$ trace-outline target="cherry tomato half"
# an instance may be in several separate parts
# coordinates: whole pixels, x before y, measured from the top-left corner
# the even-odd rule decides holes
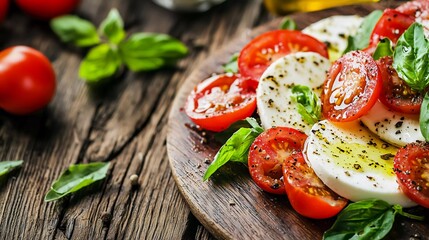
[[[423,206],[429,209],[429,143],[418,142],[409,144],[399,150],[395,156],[394,161],[394,167],[398,180],[399,185],[401,189],[410,199]]]
[[[385,56],[376,61],[381,73],[383,84],[379,98],[382,103],[390,109],[400,112],[404,113],[413,114],[418,114],[420,111],[421,104],[423,100],[424,94],[423,92],[419,92],[412,89],[399,77],[396,71],[393,67],[393,59],[389,56]]]
[[[413,1],[409,1],[404,3],[398,7],[395,9],[400,12],[417,18],[424,19],[429,19],[429,1],[425,0],[417,0]]]
[[[372,55],[374,52],[379,41],[384,38],[389,38],[395,46],[397,41],[406,29],[408,29],[411,24],[414,23],[415,19],[414,17],[397,11],[393,9],[386,9],[381,17],[375,26],[370,38],[370,42],[368,48],[364,50]]]
[[[324,57],[328,58],[327,46],[323,43],[316,39],[299,31],[281,30],[276,30],[274,31],[267,32],[255,38],[242,49],[238,58],[239,71],[242,76],[251,78],[259,81],[259,79],[262,74],[272,62],[290,53],[296,52],[309,51],[318,53]]]
[[[246,118],[252,115],[256,108],[256,94],[257,82],[253,80],[242,79],[239,75],[231,75],[225,74],[212,77],[197,85],[188,97],[185,107],[185,111],[192,121],[204,129],[216,132],[222,131],[226,129],[233,123]]]
[[[369,111],[376,102],[380,94],[382,84],[381,75],[376,63],[370,55],[362,51],[353,51],[348,53],[336,61],[329,70],[328,75],[323,87],[322,96],[322,110],[324,117],[334,122],[351,121],[357,119]]]
[[[0,107],[6,111],[15,114],[26,114],[31,113],[47,105],[54,95],[56,83],[54,70],[50,62],[43,54],[36,50],[25,46],[16,46],[3,50],[0,54]]]
[[[73,11],[79,4],[80,0],[16,0],[17,5],[25,12],[34,17],[44,20],[48,20],[58,16],[64,15],[69,13]]]
[[[9,4],[9,0],[0,0],[0,22],[2,22],[5,18],[8,10]]]
[[[348,201],[337,194],[330,189],[321,181],[310,167],[305,162],[302,152],[294,153],[286,159],[283,165],[283,172],[285,188],[289,201],[294,209],[296,211],[303,216],[315,219],[323,219],[332,217],[336,215],[347,205]]]
[[[248,159],[248,163],[250,175],[257,185],[265,191],[276,194],[285,194],[282,169],[283,162],[293,153],[302,151],[303,145],[307,137],[304,133],[294,129],[285,127],[276,127],[267,130],[258,136],[253,143],[250,148]]]

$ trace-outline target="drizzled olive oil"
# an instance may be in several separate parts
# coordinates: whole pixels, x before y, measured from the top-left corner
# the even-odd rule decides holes
[[[264,4],[269,11],[277,15],[284,15],[293,12],[301,11],[305,12],[314,11],[344,5],[358,4],[365,3],[378,2],[381,0],[264,0]]]

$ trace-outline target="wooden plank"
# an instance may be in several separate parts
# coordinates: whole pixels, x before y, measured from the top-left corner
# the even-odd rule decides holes
[[[195,85],[212,74],[220,71],[221,64],[227,62],[231,53],[239,51],[248,39],[244,38],[237,38],[224,48],[207,58],[205,62],[193,72],[183,85],[174,103],[170,117],[168,137],[168,152],[175,180],[194,214],[212,234],[221,239],[321,239],[323,233],[333,224],[333,219],[321,220],[313,220],[302,217],[294,211],[285,196],[275,196],[261,191],[251,179],[246,169],[237,165],[229,164],[223,167],[223,171],[206,183],[201,180],[208,165],[203,162],[205,158],[212,159],[220,146],[211,140],[206,143],[203,139],[210,139],[210,135],[203,137],[201,132],[189,126],[193,125],[182,109],[188,95]],[[380,5],[368,5],[364,6],[351,6],[307,14],[298,14],[291,16],[298,24],[300,28],[325,17],[340,14],[358,14],[365,15],[376,8],[384,8]],[[393,229],[387,239],[404,239],[414,236],[425,237],[429,236],[428,220],[420,222],[398,218]],[[279,18],[254,30],[251,35],[255,36],[265,31],[278,28]],[[418,215],[428,215],[428,209],[417,208]]]
[[[179,63],[178,68],[139,74],[124,72],[116,82],[102,88],[92,89],[78,79],[77,70],[85,51],[59,42],[46,23],[33,20],[17,10],[12,11],[4,25],[0,27],[0,47],[22,44],[29,45],[44,52],[53,62],[56,71],[58,84],[56,97],[48,108],[31,116],[17,117],[4,113],[0,113],[0,159],[25,159],[24,167],[0,187],[0,239],[175,239],[179,238],[212,239],[210,235],[192,215],[174,183],[168,163],[166,148],[167,117],[177,90],[196,66],[233,37],[267,18],[267,14],[261,10],[261,3],[256,0],[246,1],[242,0],[228,1],[209,12],[201,14],[177,14],[161,8],[149,1],[120,1],[84,0],[78,10],[78,14],[98,24],[112,7],[117,7],[123,16],[129,32],[147,31],[168,33],[184,41],[191,49],[190,55]],[[42,201],[51,184],[70,164],[91,161],[111,161],[112,167],[108,179],[85,192],[55,203],[46,203]],[[129,178],[133,174],[138,174],[140,187],[132,188]]]

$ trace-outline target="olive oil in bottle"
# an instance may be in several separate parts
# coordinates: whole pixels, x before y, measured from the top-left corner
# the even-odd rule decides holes
[[[264,0],[264,4],[269,11],[277,15],[284,15],[292,12],[303,11],[303,12],[314,11],[332,7],[344,5],[356,4],[378,2],[381,0]]]

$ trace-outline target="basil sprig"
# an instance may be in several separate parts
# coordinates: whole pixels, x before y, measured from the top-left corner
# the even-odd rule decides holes
[[[369,44],[371,34],[376,24],[382,15],[382,11],[380,10],[375,10],[365,17],[362,22],[355,35],[353,36],[349,36],[348,40],[348,44],[343,54],[354,50],[358,50],[366,48]]]
[[[97,83],[116,74],[121,69],[124,64],[132,71],[148,71],[158,69],[162,67],[174,65],[180,59],[188,54],[188,49],[182,42],[166,34],[148,33],[138,33],[132,34],[127,40],[123,21],[119,13],[116,9],[112,9],[97,31],[95,26],[90,22],[73,15],[67,15],[55,18],[50,23],[52,29],[59,37],[63,42],[74,44],[80,47],[87,47],[94,46],[83,60],[79,69],[79,77],[90,83]]]
[[[0,177],[1,177],[7,174],[17,168],[21,166],[23,162],[22,160],[19,160],[15,161],[1,161],[0,164]]]
[[[248,152],[251,145],[254,141],[256,137],[263,132],[263,129],[257,122],[254,118],[247,118],[246,120],[251,126],[251,128],[245,128],[243,127],[236,131],[226,142],[219,150],[215,156],[213,162],[209,166],[204,175],[203,180],[205,181],[209,179],[217,170],[228,162],[240,162],[247,165],[248,157]]]
[[[292,19],[288,17],[284,17],[281,23],[280,24],[279,29],[288,30],[297,30],[298,28],[296,22]]]
[[[292,89],[292,98],[298,105],[297,111],[301,116],[304,121],[310,124],[314,124],[320,119],[321,115],[321,102],[319,98],[309,87],[302,85],[295,85]]]
[[[399,77],[402,79],[413,89],[421,91],[425,89],[429,84],[429,68],[427,67],[429,63],[429,43],[424,34],[423,26],[419,23],[413,23],[401,36],[398,40],[393,56],[394,59],[393,66],[397,72]]]
[[[421,105],[419,121],[421,132],[426,141],[429,142],[429,95],[427,92],[424,97]]]
[[[385,201],[373,199],[369,199],[349,204],[337,217],[337,219],[332,227],[324,233],[323,238],[325,240],[354,239],[369,239],[374,240],[381,239],[387,235],[391,229],[396,215],[399,214],[405,217],[417,220],[423,220],[423,217],[403,212],[401,205],[394,205],[392,206]]]
[[[383,57],[388,56],[393,56],[393,49],[392,42],[387,38],[383,38],[385,39],[381,39],[379,43],[378,43],[373,55],[374,60],[377,60]]]
[[[96,163],[81,164],[71,165],[52,185],[50,191],[46,194],[45,199],[46,202],[57,200],[65,196],[75,192],[85,187],[105,178],[110,164],[102,162],[94,162]]]
[[[234,53],[231,57],[229,61],[225,64],[224,63],[223,68],[224,72],[229,73],[238,73],[238,64],[237,60],[238,60],[239,53]]]

